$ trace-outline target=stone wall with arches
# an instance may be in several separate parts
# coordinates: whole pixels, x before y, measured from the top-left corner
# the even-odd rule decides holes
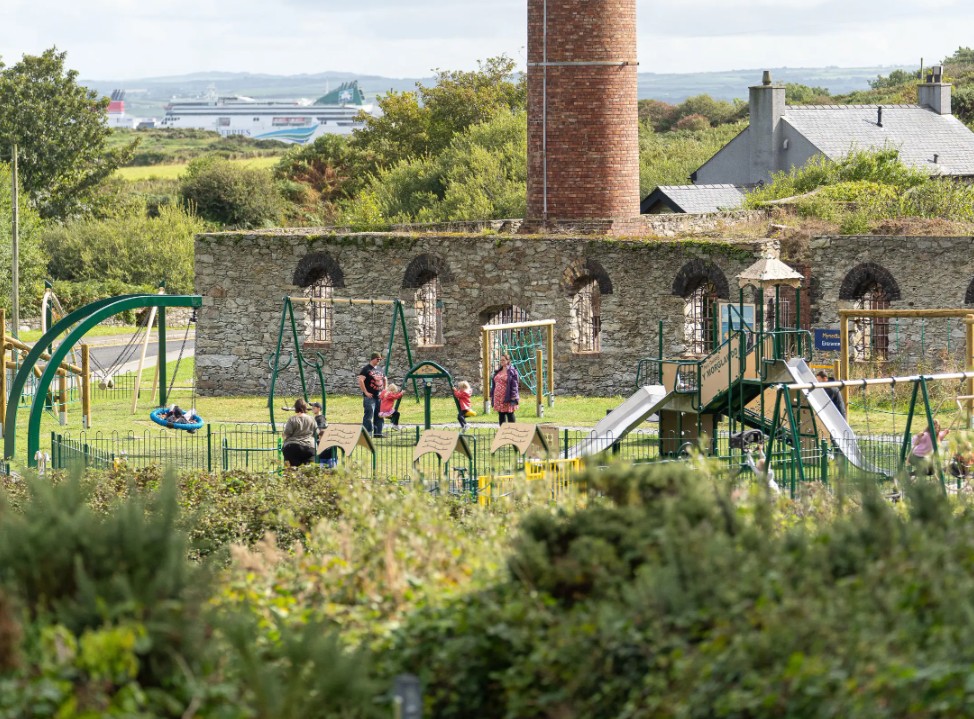
[[[196,239],[196,291],[205,297],[196,335],[198,387],[201,394],[220,395],[264,393],[270,376],[266,360],[275,347],[284,296],[306,296],[306,288],[326,275],[332,281],[333,312],[331,341],[306,346],[323,357],[328,392],[355,393],[355,376],[373,350],[385,352],[390,323],[388,305],[348,304],[347,299],[402,299],[412,334],[421,318],[416,306],[418,289],[434,274],[438,279],[436,302],[442,313],[442,344],[413,348],[413,360],[432,359],[480,389],[480,329],[486,318],[511,316],[556,320],[556,385],[560,394],[631,394],[638,360],[658,353],[658,322],[664,319],[664,346],[668,356],[683,353],[683,297],[672,294],[677,274],[688,265],[720,273],[734,289],[736,275],[759,258],[767,241],[651,241],[562,236],[476,235],[423,235],[399,233],[332,234],[313,229],[205,234]],[[598,293],[599,341],[597,352],[579,345],[572,326],[578,311],[577,293],[585,287]],[[389,373],[401,378],[408,367],[398,339]],[[298,387],[293,366],[280,379],[284,392]],[[307,305],[296,305],[299,330],[306,326]]]
[[[771,240],[689,240],[661,241],[497,234],[326,233],[309,229],[199,235],[196,241],[196,289],[204,298],[196,339],[198,387],[203,394],[248,394],[266,392],[269,375],[266,361],[276,342],[284,295],[305,295],[309,284],[329,277],[334,300],[331,341],[307,346],[322,355],[329,392],[354,393],[356,374],[372,350],[385,351],[390,323],[389,306],[341,303],[348,299],[402,299],[411,333],[416,331],[422,312],[417,293],[432,276],[437,277],[435,306],[442,314],[442,342],[413,349],[413,360],[431,359],[480,388],[480,328],[489,318],[556,319],[556,389],[561,394],[626,395],[633,388],[637,359],[657,355],[659,320],[664,321],[664,354],[674,358],[687,350],[687,297],[705,281],[717,299],[738,297],[737,274],[761,257]],[[810,308],[803,298],[802,317],[809,327],[837,327],[839,308],[853,307],[868,288],[881,288],[882,302],[899,309],[974,307],[974,237],[814,237],[798,256],[784,259],[809,277]],[[926,324],[903,322],[884,330],[912,366],[962,348],[964,326],[958,321]],[[598,351],[588,351],[577,342],[578,291],[598,291],[599,339]],[[397,342],[390,373],[399,378],[407,369],[403,350]],[[285,388],[297,387],[293,366],[281,380]],[[307,326],[306,305],[297,305],[299,329]],[[820,354],[816,360],[835,360],[835,354]]]
[[[855,308],[871,303],[901,310],[956,308],[970,308],[974,314],[974,237],[845,236],[841,237],[819,237],[810,241],[806,258],[812,269],[812,291],[811,324],[816,327],[839,327],[838,310]],[[944,365],[959,366],[963,359],[964,327],[962,320],[929,320],[902,319],[892,321],[885,327],[867,328],[866,333],[887,337],[889,359],[904,369],[939,368]]]

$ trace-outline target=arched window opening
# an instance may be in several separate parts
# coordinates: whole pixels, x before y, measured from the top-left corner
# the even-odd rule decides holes
[[[601,351],[601,297],[598,279],[585,277],[578,282],[571,298],[570,313],[570,324],[572,351],[576,353],[596,353]]]
[[[422,274],[419,278],[419,283],[414,296],[414,306],[416,318],[417,338],[417,346],[438,346],[444,344],[443,331],[442,303],[439,276],[428,272]]]
[[[506,305],[488,310],[480,315],[484,325],[492,325],[509,324],[530,321],[529,313],[516,305]],[[488,349],[491,365],[495,364],[497,359],[506,347],[514,346],[520,344],[520,331],[515,329],[491,333],[491,345]]]
[[[306,317],[306,336],[310,342],[319,343],[330,343],[333,338],[334,316],[334,307],[332,303],[334,288],[331,277],[325,274],[305,289],[306,296],[310,299],[309,307]]]
[[[702,280],[696,288],[685,297],[684,314],[684,338],[685,352],[694,355],[702,355],[709,354],[714,348],[714,316],[717,302],[719,298],[718,289],[714,283],[709,280]]]
[[[851,345],[853,359],[859,361],[883,361],[888,358],[890,327],[889,317],[861,317],[853,319]],[[864,310],[881,310],[890,308],[890,299],[884,286],[878,282],[873,282],[865,287],[860,296],[855,299],[854,308]]]

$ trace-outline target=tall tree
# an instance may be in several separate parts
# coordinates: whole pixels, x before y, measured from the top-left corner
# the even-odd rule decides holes
[[[60,219],[84,212],[86,203],[95,187],[128,159],[138,141],[118,149],[107,149],[106,141],[111,132],[104,119],[108,100],[77,83],[78,71],[65,69],[65,53],[52,48],[37,56],[25,55],[17,64],[7,67],[0,64],[0,157],[9,158],[12,144],[17,144],[21,185],[43,217]]]
[[[515,75],[516,63],[509,58],[503,56],[479,62],[475,71],[437,71],[436,82],[429,87],[417,82],[417,92],[390,93],[379,100],[382,116],[366,118],[366,127],[355,133],[351,142],[354,148],[360,150],[371,171],[424,155],[437,155],[448,147],[453,138],[473,125],[485,122],[498,113],[513,114],[526,108],[526,77]]]

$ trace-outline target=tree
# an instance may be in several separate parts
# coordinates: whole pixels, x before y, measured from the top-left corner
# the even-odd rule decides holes
[[[878,75],[875,80],[870,80],[869,84],[872,89],[889,89],[896,88],[902,85],[916,82],[919,71],[908,71],[901,69],[897,69],[890,72],[888,76]]]
[[[498,113],[512,114],[526,107],[526,78],[522,76],[512,80],[516,64],[509,58],[502,56],[480,62],[477,71],[437,71],[436,83],[429,87],[417,82],[417,92],[390,93],[379,100],[382,116],[366,118],[366,127],[355,133],[351,144],[364,154],[370,169],[390,166],[401,160],[408,160],[424,154],[437,154],[445,149],[455,136],[474,124],[485,122]]]
[[[240,228],[251,228],[272,225],[279,221],[282,209],[281,197],[269,171],[241,166],[219,158],[203,157],[190,163],[180,185],[180,196],[192,206],[200,217],[224,225]]]
[[[435,157],[425,156],[401,161],[392,167],[380,171],[363,191],[346,207],[345,222],[356,227],[379,227],[392,222],[421,222],[498,219],[523,216],[526,205],[526,113],[522,111],[515,114],[500,113],[485,122],[471,126],[454,138],[449,147]]]
[[[106,219],[83,218],[50,227],[43,233],[43,247],[49,259],[49,269],[54,279],[78,282],[99,282],[112,281],[133,286],[155,286],[161,281],[166,281],[167,287],[172,293],[187,293],[193,290],[193,244],[195,235],[206,230],[206,224],[179,205],[161,207],[157,217],[147,217],[144,207]]]
[[[106,141],[111,132],[105,121],[106,99],[77,83],[77,71],[65,69],[65,54],[52,47],[38,56],[25,55],[19,63],[9,67],[0,66],[0,156],[9,159],[13,143],[18,146],[21,185],[44,218],[64,218],[84,211],[93,189],[131,156],[137,141],[120,148],[107,149]]]
[[[36,210],[31,206],[26,195],[21,194],[19,200],[19,279],[22,302],[22,316],[38,316],[39,306],[25,300],[30,297],[39,298],[42,291],[42,283],[46,269],[46,261],[40,245],[41,220]],[[11,270],[12,266],[11,217],[12,199],[11,195],[12,181],[10,165],[0,163],[0,305],[9,312],[11,308],[12,288]]]

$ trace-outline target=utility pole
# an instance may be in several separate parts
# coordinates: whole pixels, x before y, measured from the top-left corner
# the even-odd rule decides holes
[[[19,210],[18,187],[18,158],[17,145],[13,143],[12,148],[12,273],[12,320],[11,333],[15,338],[19,338],[20,316],[19,289]]]

